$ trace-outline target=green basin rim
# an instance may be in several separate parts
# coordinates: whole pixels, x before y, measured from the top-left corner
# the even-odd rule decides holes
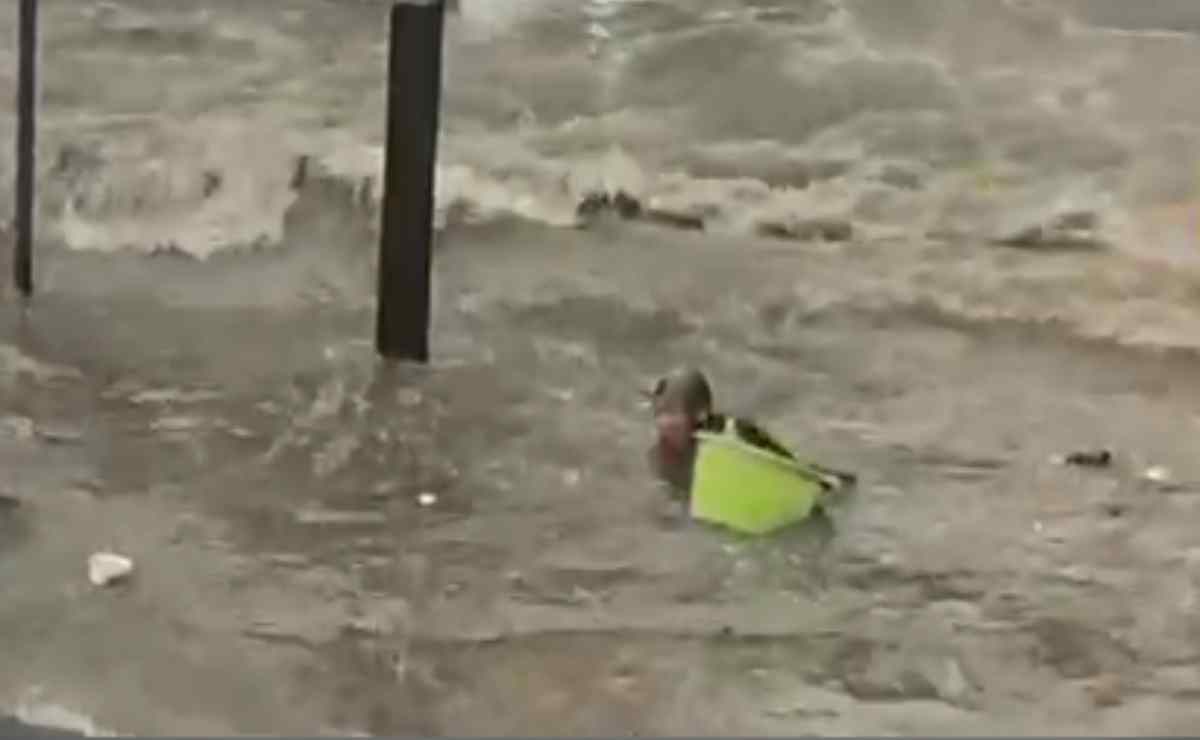
[[[794,474],[818,482],[822,480],[821,476],[797,461],[786,458],[756,446],[745,443],[727,434],[718,434],[707,432],[696,432],[695,436],[704,444],[715,444],[736,449],[742,452],[756,457],[760,460],[775,466],[781,467]]]

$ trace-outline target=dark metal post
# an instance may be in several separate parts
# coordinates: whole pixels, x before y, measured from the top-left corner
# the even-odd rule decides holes
[[[16,286],[27,299],[33,293],[32,269],[32,255],[34,231],[36,112],[36,68],[38,53],[38,0],[19,0],[19,36],[15,199],[15,245],[13,259],[13,276]]]
[[[377,351],[386,358],[426,362],[429,358],[430,290],[434,179],[441,85],[441,67],[444,9],[441,0],[426,3],[398,2],[391,9],[387,123],[381,236],[378,268]]]

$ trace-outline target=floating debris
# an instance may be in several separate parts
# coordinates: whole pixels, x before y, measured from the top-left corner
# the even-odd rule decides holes
[[[423,492],[418,495],[417,499],[420,506],[428,508],[434,505],[438,502],[438,497],[435,493],[429,492]]]
[[[98,552],[89,557],[88,564],[88,577],[90,582],[97,587],[104,587],[118,582],[128,577],[134,569],[134,564],[131,559],[111,552]]]
[[[608,213],[617,215],[622,220],[641,220],[658,225],[683,230],[705,230],[705,218],[703,214],[670,209],[645,207],[638,198],[622,190],[618,190],[614,193],[602,191],[592,191],[585,194],[576,207],[576,219],[578,224],[583,226],[602,214]]]
[[[1099,450],[1077,451],[1060,456],[1055,459],[1058,464],[1084,467],[1105,468],[1111,465],[1113,458],[1112,453],[1106,449],[1097,449]]]
[[[643,210],[640,200],[622,190],[618,190],[615,194],[601,191],[594,191],[586,193],[577,206],[576,211],[577,218],[584,218],[593,217],[605,212],[614,212],[622,218],[628,220],[635,219],[642,215]]]
[[[1107,250],[1111,246],[1101,235],[1101,224],[1097,214],[1087,211],[1070,211],[1054,215],[1043,222],[1017,224],[996,233],[988,240],[993,244],[1005,247],[1050,252],[1093,252]]]
[[[612,197],[612,206],[621,217],[627,219],[633,219],[639,217],[642,213],[643,209],[641,203],[638,199],[622,190],[618,190]]]

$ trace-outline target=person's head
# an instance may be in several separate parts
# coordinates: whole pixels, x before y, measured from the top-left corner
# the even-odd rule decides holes
[[[674,371],[660,379],[649,394],[654,414],[659,440],[680,448],[690,443],[694,429],[712,413],[713,399],[711,388],[703,373],[693,368],[683,368]]]

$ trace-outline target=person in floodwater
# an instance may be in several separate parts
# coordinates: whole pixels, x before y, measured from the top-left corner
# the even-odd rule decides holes
[[[686,502],[691,489],[694,464],[698,445],[694,432],[732,433],[744,442],[789,459],[795,459],[794,454],[753,421],[715,412],[711,386],[703,373],[695,368],[682,368],[660,379],[648,394],[653,411],[656,430],[656,440],[649,453],[650,464],[659,479],[666,484],[671,498],[678,502]],[[854,475],[809,465],[823,476],[823,483],[828,490],[851,486],[855,481]]]

